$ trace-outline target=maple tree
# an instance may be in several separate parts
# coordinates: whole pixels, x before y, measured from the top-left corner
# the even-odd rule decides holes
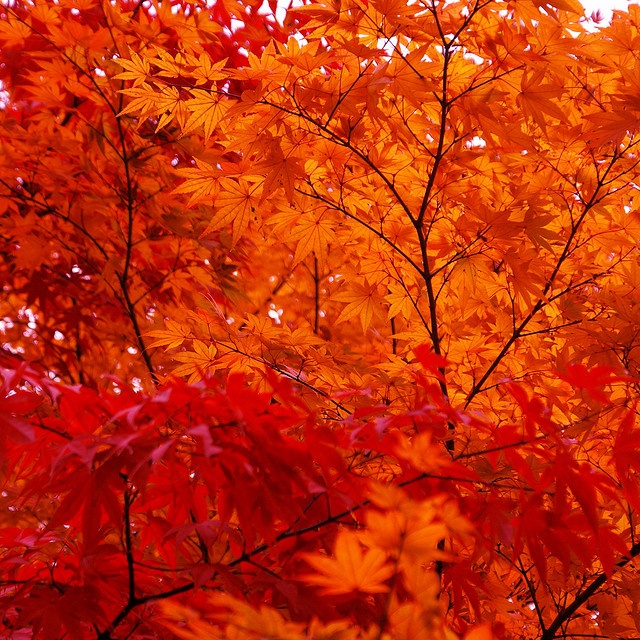
[[[640,8],[633,6],[596,30],[576,0],[461,1],[315,0],[286,12],[273,1],[7,0],[0,5],[0,262],[1,490],[0,603],[4,636],[12,638],[265,638],[353,640],[633,637],[640,635],[637,580],[640,434],[636,421],[640,362],[640,156]]]

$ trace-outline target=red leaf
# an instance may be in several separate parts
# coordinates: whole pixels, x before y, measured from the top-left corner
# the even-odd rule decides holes
[[[446,367],[448,363],[446,359],[442,356],[433,352],[428,345],[422,344],[413,349],[414,354],[424,369],[430,373],[439,380],[444,380],[444,376],[443,371]]]
[[[570,384],[575,388],[580,389],[584,389],[593,399],[605,404],[610,404],[610,398],[602,389],[605,385],[627,378],[613,375],[618,370],[614,367],[601,365],[595,366],[590,369],[580,363],[566,365],[566,372],[556,372],[557,376]]]

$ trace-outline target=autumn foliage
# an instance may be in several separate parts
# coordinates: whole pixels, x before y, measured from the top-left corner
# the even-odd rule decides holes
[[[610,26],[585,17],[577,0],[311,0],[296,8],[250,0],[6,0],[0,4],[0,602],[1,636],[12,639],[459,640],[634,638],[640,635],[640,589],[635,559],[640,553],[640,427],[637,423],[640,351],[640,8],[615,14]]]

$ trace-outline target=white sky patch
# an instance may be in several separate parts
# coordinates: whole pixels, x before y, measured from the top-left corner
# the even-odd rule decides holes
[[[4,89],[4,84],[0,80],[0,110],[5,109],[10,101],[10,96],[9,92]]]
[[[586,16],[589,17],[593,14],[599,12],[601,19],[599,23],[593,25],[602,27],[606,26],[610,23],[614,9],[627,11],[630,4],[637,4],[637,2],[633,2],[629,0],[580,0],[585,9]]]
[[[474,149],[482,148],[486,147],[486,141],[482,138],[478,136],[474,136],[474,137],[467,141],[465,146],[470,149],[476,148]]]

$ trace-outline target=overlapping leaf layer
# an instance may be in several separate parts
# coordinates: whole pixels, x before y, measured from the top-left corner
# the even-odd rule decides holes
[[[290,9],[256,2],[11,0],[0,7],[0,274],[2,527],[0,601],[6,638],[265,638],[355,640],[634,637],[640,633],[637,579],[640,438],[636,422],[640,360],[640,156],[640,11],[633,7],[597,30],[576,0],[460,1],[318,0]]]

